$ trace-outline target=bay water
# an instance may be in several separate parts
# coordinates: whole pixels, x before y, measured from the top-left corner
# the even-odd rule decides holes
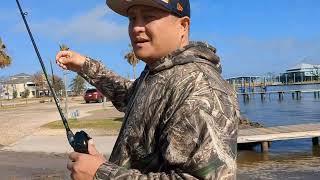
[[[268,153],[260,153],[260,147],[256,147],[255,151],[238,151],[238,179],[295,179],[320,180],[320,147],[313,147],[311,138],[309,139],[279,141],[273,141]],[[278,94],[267,94],[263,102],[259,94],[250,97],[250,101],[244,101],[242,95],[239,95],[238,99],[242,114],[254,122],[258,122],[267,127],[286,125],[304,124],[311,123],[320,123],[320,97],[315,97],[314,93],[302,93],[301,99],[293,98],[291,93],[286,93],[281,101],[279,99]],[[309,90],[312,89],[318,89],[320,92],[320,84],[311,84],[309,85],[272,86],[266,88],[267,91]]]

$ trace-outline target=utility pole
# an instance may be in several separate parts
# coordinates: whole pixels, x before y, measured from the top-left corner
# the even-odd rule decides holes
[[[103,100],[103,104],[102,105],[104,110],[106,107],[106,97],[104,95]]]
[[[68,74],[67,70],[64,70],[64,74],[63,72],[64,76],[65,86],[65,116],[68,121],[69,116],[68,115],[68,99],[67,84],[67,74]]]

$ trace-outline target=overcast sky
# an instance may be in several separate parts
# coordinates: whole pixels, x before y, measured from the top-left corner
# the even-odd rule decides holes
[[[270,0],[266,1],[248,0],[192,0],[191,5],[192,20],[191,31],[191,40],[197,40],[206,41],[217,48],[222,61],[224,77],[243,75],[262,75],[270,72],[279,73],[301,62],[320,64],[320,0]],[[49,60],[53,61],[60,43],[68,44],[73,50],[100,60],[108,67],[123,76],[132,76],[132,69],[123,58],[128,49],[129,40],[127,30],[127,19],[116,14],[105,6],[105,0],[59,0],[51,1],[29,0],[21,0],[22,7],[28,12],[27,18],[39,47],[42,56],[49,69]],[[23,72],[33,74],[41,69],[33,49],[14,0],[5,0],[0,7],[0,36],[7,45],[8,53],[13,57],[13,64],[8,68],[0,70],[0,76],[8,76]],[[54,64],[54,72],[61,75],[62,71]],[[144,64],[140,63],[138,67],[140,72]],[[69,77],[75,75],[71,73]]]

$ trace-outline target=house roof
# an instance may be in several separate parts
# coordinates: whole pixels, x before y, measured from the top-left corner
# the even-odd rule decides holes
[[[24,73],[20,73],[9,77],[9,79],[4,81],[3,80],[3,84],[24,84],[28,82],[33,82],[32,76],[28,74]]]
[[[298,64],[288,69],[287,71],[295,70],[306,69],[320,68],[320,65],[316,65],[304,63],[300,63],[302,64]]]
[[[14,77],[31,77],[31,75],[24,73],[21,73],[11,76],[11,78]]]
[[[11,79],[7,81],[4,82],[4,84],[24,84],[28,82],[33,82],[32,77],[19,77],[17,78]]]

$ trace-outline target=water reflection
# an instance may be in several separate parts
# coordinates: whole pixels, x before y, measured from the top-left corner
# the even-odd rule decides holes
[[[318,180],[320,175],[320,151],[319,147],[315,147],[317,148],[313,148],[312,152],[288,153],[279,153],[275,154],[271,153],[259,153],[252,151],[240,151],[238,155],[238,179],[288,179],[303,179]]]

